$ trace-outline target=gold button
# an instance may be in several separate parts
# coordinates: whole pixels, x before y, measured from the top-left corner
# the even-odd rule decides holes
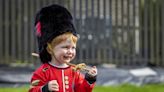
[[[69,85],[65,85],[65,88],[68,89],[69,87]]]
[[[68,76],[65,76],[65,80],[68,80]]]
[[[66,79],[65,84],[69,84],[69,81],[67,80]]]

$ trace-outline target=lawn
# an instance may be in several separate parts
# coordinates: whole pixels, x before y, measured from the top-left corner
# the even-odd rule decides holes
[[[28,88],[27,87],[15,88],[10,88],[4,87],[6,88],[0,88],[0,92],[28,92]]]
[[[98,86],[95,87],[93,92],[164,92],[164,84],[158,84],[150,85],[138,86],[123,84],[125,85],[114,86],[110,86],[106,87]]]
[[[93,91],[94,92],[164,92],[164,84],[156,84],[152,85],[138,86],[140,87],[131,85],[123,84],[125,85],[113,86],[105,86],[107,87],[101,86],[96,86]],[[28,87],[22,87],[20,88],[0,88],[0,92],[28,92]]]

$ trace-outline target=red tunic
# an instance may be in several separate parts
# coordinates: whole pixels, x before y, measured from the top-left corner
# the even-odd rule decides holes
[[[85,76],[79,72],[76,71],[76,73],[72,68],[72,67],[61,68],[53,66],[49,64],[45,63],[46,64],[41,65],[33,74],[31,81],[32,86],[31,87],[29,91],[30,92],[42,92],[42,87],[48,83],[49,81],[53,80],[57,80],[57,81],[59,85],[59,91],[57,92],[92,92],[93,86],[94,88],[95,83],[91,84],[89,84],[87,80],[83,77]]]

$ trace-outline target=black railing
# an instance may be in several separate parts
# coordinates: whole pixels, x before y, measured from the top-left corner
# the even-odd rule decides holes
[[[69,9],[73,16],[75,25],[80,37],[78,44],[77,52],[77,56],[74,62],[78,63],[80,62],[84,62],[88,64],[95,64],[110,63],[120,65],[134,65],[145,66],[147,65],[164,66],[164,43],[162,40],[164,36],[164,18],[161,16],[164,16],[164,0],[0,0],[0,60],[0,64],[22,63],[29,64],[35,64],[39,63],[38,59],[30,55],[33,52],[37,52],[37,48],[36,39],[34,33],[34,20],[35,14],[41,7],[55,3],[62,5]]]

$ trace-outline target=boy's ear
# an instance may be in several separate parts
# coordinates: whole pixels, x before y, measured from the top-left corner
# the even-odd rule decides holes
[[[49,54],[51,55],[52,53],[52,51],[47,47],[46,49]]]
[[[52,44],[47,43],[47,48],[46,48],[48,53],[52,55],[53,51],[51,45]]]

